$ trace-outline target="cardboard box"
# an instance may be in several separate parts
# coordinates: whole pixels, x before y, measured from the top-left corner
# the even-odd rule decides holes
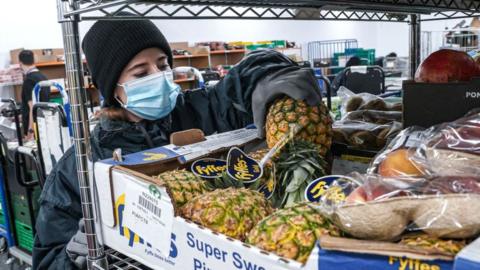
[[[30,50],[34,53],[35,63],[55,62],[58,61],[58,58],[63,56],[64,54],[64,49],[62,48],[47,48],[45,49],[34,49]],[[15,49],[10,51],[11,63],[13,64],[17,64],[19,63],[18,56],[23,49],[24,51],[24,48],[18,48],[20,49]]]
[[[119,163],[110,159],[95,163],[95,195],[99,201],[97,208],[102,222],[98,226],[102,234],[102,239],[104,244],[154,269],[173,270],[253,269],[260,270],[299,269],[316,269],[318,259],[314,255],[304,267],[298,262],[283,259],[273,254],[267,253],[238,241],[192,223],[178,216],[174,217],[170,213],[174,210],[165,188],[153,185],[150,176],[185,165],[202,156],[209,156],[224,152],[232,146],[241,145],[254,141],[256,137],[256,130],[241,129],[235,131],[209,136],[206,141],[182,147],[170,145],[125,156],[123,162]],[[153,236],[148,236],[148,231],[141,235],[134,230],[141,230],[141,219],[150,217],[151,212],[139,218],[139,222],[126,221],[136,210],[136,205],[138,194],[151,194],[152,188],[159,201],[158,205],[149,209],[162,209],[154,212],[167,214],[161,217],[165,224],[170,224],[162,230],[154,230],[152,225]],[[125,226],[125,222],[134,224],[135,228]],[[154,217],[146,221],[151,223],[156,221]]]
[[[427,128],[431,126],[445,122],[450,122],[460,118],[473,109],[480,108],[480,78],[475,78],[469,82],[441,83],[436,84],[428,83],[417,83],[413,81],[404,81],[403,85],[404,127],[419,126]]]
[[[365,254],[326,250],[322,249],[318,249],[319,264],[317,269],[322,270],[334,269],[337,270],[350,270],[354,269],[369,270],[452,270],[454,262],[452,261],[436,260],[431,261],[427,260],[414,259],[405,257],[389,256],[381,255]]]
[[[454,266],[454,270],[480,270],[480,238],[479,238],[473,242],[468,246],[466,247],[456,256]]]

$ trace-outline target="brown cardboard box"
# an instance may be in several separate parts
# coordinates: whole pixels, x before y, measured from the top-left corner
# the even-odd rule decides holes
[[[64,55],[64,50],[61,48],[56,48],[50,49],[46,48],[48,49],[32,49],[33,52],[35,57],[35,63],[56,62],[60,56]],[[21,51],[25,49],[23,48],[18,48],[20,49],[15,49],[10,51],[11,63],[13,64],[17,64],[19,63],[18,56]]]
[[[182,50],[187,50],[188,52],[189,46],[188,42],[171,42],[173,43],[169,43],[171,48],[173,49]]]

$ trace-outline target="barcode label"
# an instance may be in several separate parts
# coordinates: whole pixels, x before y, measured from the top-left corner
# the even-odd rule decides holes
[[[151,212],[156,216],[159,218],[161,218],[161,209],[151,202],[143,197],[144,196],[139,196],[139,200],[138,203],[145,208]]]

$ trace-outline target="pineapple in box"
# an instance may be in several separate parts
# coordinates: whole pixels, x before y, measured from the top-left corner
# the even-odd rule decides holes
[[[246,242],[264,250],[276,253],[278,255],[287,258],[296,260],[302,263],[306,262],[318,238],[323,235],[340,236],[340,230],[311,206],[307,204],[299,204],[293,207],[280,210],[276,212],[259,222],[248,234]]]
[[[272,213],[272,209],[268,202],[263,195],[255,191],[242,188],[236,189],[232,188],[226,189],[219,189],[196,197],[191,200],[182,208],[182,216],[212,230],[243,241],[247,233],[262,219]]]
[[[248,184],[244,184],[230,177],[226,173],[220,178],[214,179],[209,185],[212,189],[217,188],[237,187],[235,188],[246,187],[249,189],[257,190],[275,175],[276,181],[273,194],[269,200],[275,208],[280,208],[292,206],[299,202],[304,201],[304,193],[306,188],[310,182],[318,178],[326,175],[326,171],[327,163],[321,155],[316,149],[315,144],[304,141],[299,141],[295,140],[286,145],[281,152],[265,164],[264,173],[261,179],[254,183]],[[260,161],[270,149],[262,149],[247,155],[258,161]]]
[[[269,109],[266,119],[266,139],[269,148],[273,147],[282,137],[290,131],[290,124],[299,124],[302,128],[295,137],[295,140],[301,140],[310,142],[315,144],[321,155],[324,157],[330,148],[332,141],[332,121],[327,108],[322,101],[318,106],[309,106],[303,101],[298,101],[288,97],[284,97],[275,101]]]
[[[272,198],[273,204],[277,208],[289,207],[301,202],[305,201],[305,190],[310,182],[320,177],[325,176],[328,165],[324,158],[316,149],[314,144],[306,141],[294,140],[286,145],[279,157],[275,160],[277,180],[277,187]]]
[[[177,207],[181,207],[189,201],[189,200],[210,190],[207,186],[207,182],[194,175],[193,173],[183,170],[174,170],[162,173],[159,175],[154,177],[156,184],[167,187],[170,194],[171,198]]]

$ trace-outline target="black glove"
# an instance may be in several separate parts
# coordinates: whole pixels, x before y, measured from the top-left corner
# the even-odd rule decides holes
[[[308,105],[313,106],[317,105],[322,101],[321,90],[312,69],[308,68],[289,67],[270,74],[261,80],[257,85],[252,95],[252,107],[254,122],[258,130],[258,137],[263,138],[265,137],[265,120],[269,105],[275,100],[283,95],[287,95],[294,99],[306,101]]]
[[[85,233],[85,227],[83,218],[79,222],[79,228],[77,232],[71,239],[67,245],[66,250],[67,254],[71,261],[75,264],[77,268],[82,269],[87,269],[87,258],[88,252],[87,241]]]

